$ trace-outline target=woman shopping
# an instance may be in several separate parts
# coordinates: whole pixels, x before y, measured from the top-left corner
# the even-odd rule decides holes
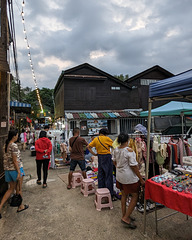
[[[138,165],[135,152],[130,148],[128,146],[128,135],[123,133],[118,136],[118,143],[121,145],[115,149],[114,152],[113,159],[114,163],[116,166],[116,186],[120,189],[122,193],[121,202],[122,215],[121,222],[127,226],[128,227],[133,229],[137,228],[133,221],[135,221],[135,220],[131,215],[137,203],[139,190],[140,189],[140,185],[144,186],[145,183],[141,176],[139,172]],[[128,209],[126,209],[126,204],[127,198],[130,193],[131,195],[131,200],[129,204]]]
[[[43,164],[43,188],[46,188],[47,186],[47,185],[48,167],[50,159],[50,154],[52,150],[52,146],[51,142],[47,137],[47,132],[45,131],[41,131],[39,137],[39,139],[35,142],[36,158],[37,176],[38,177],[37,182],[38,185],[41,185],[41,170]]]
[[[3,157],[4,161],[5,179],[6,182],[9,183],[9,188],[4,195],[1,201],[0,208],[0,218],[2,217],[1,215],[1,211],[4,204],[15,190],[17,187],[17,185],[21,187],[22,176],[24,175],[22,164],[18,155],[20,155],[20,152],[16,143],[14,142],[16,142],[18,138],[18,134],[16,130],[10,130],[8,134],[8,138],[6,141],[3,151],[4,153]],[[20,212],[27,209],[30,206],[21,204],[18,208],[17,212]],[[20,187],[17,193],[21,193],[21,189]]]

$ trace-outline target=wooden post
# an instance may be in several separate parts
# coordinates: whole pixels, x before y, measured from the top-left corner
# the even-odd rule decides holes
[[[145,180],[149,179],[148,178],[149,164],[150,148],[150,140],[151,124],[151,115],[152,103],[152,99],[149,98],[148,105],[148,127],[147,132],[148,130],[147,135],[147,156],[146,167]],[[144,199],[144,235],[146,232],[146,199]]]

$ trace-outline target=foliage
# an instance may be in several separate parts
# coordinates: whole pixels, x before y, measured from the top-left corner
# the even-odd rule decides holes
[[[127,74],[125,75],[122,74],[118,75],[114,75],[114,77],[115,77],[122,81],[126,81],[129,77],[129,75]]]
[[[31,90],[33,89],[28,87],[22,88],[20,88],[20,99],[19,101],[19,96],[18,91],[19,93],[19,87],[15,79],[14,78],[11,82],[10,91],[10,100],[13,101],[18,101],[31,104],[31,111],[34,113],[30,116],[33,118],[33,117],[36,118],[37,114],[41,113],[40,112],[40,108],[39,103],[37,97],[36,90]],[[53,93],[54,90],[53,89],[45,88],[41,88],[43,89],[39,89],[39,92],[44,110],[44,112],[50,112],[51,115],[55,114],[54,113]]]

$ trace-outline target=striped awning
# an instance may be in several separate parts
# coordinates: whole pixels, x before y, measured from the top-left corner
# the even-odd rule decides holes
[[[10,101],[10,107],[17,107],[30,108],[31,106],[31,104],[18,102],[16,101]]]
[[[101,119],[113,119],[126,118],[139,116],[139,111],[133,111],[117,110],[119,111],[114,111],[90,112],[70,112],[65,112],[65,117],[69,120],[84,120]]]

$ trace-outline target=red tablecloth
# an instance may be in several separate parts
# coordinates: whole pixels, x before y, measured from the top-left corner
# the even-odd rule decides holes
[[[154,201],[155,202],[160,203],[171,209],[173,209],[187,215],[192,216],[192,194],[181,192],[175,191],[168,187],[159,183],[156,183],[150,179],[146,181],[145,186],[145,199],[150,199]]]

